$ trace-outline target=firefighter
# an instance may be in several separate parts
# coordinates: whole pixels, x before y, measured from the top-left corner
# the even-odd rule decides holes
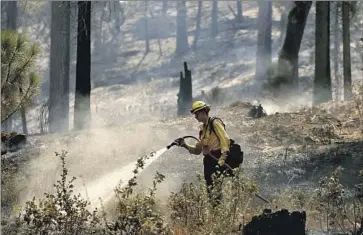
[[[203,160],[204,170],[204,176],[209,197],[211,199],[214,206],[219,204],[222,198],[221,185],[213,180],[214,175],[218,178],[225,173],[228,173],[225,163],[229,150],[230,139],[226,132],[223,124],[220,119],[215,119],[211,122],[212,118],[209,116],[210,108],[211,106],[202,101],[195,101],[192,105],[191,113],[194,115],[198,122],[202,123],[199,134],[200,141],[194,147],[185,143],[184,139],[178,139],[177,145],[185,148],[192,154],[198,155],[202,153],[204,156]],[[214,131],[209,131],[212,124]],[[218,161],[211,157],[210,154],[217,158]]]

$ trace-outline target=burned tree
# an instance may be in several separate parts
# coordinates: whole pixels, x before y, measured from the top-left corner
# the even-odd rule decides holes
[[[145,41],[145,55],[149,53],[150,51],[150,42],[149,38],[148,21],[148,2],[149,1],[145,0],[144,5],[144,25]]]
[[[91,1],[77,1],[78,7],[78,24],[77,47],[76,77],[75,103],[74,108],[74,129],[82,129],[86,127],[91,120],[90,104],[91,82],[91,45],[90,41],[91,35]]]
[[[198,1],[198,7],[196,19],[196,26],[194,39],[192,44],[192,48],[195,52],[197,48],[197,44],[200,34],[201,21],[202,11],[202,5],[203,1]]]
[[[187,52],[189,48],[187,30],[187,22],[186,24],[187,11],[185,3],[185,1],[184,0],[182,1],[178,1],[177,4],[177,15],[176,19],[177,23],[176,36],[176,49],[175,54],[178,56],[182,55]]]
[[[17,25],[18,11],[17,2],[15,1],[7,1],[6,8],[6,28],[10,30],[16,31],[17,29]],[[12,131],[13,117],[14,116],[11,116],[5,121],[4,126],[4,130],[10,132]],[[20,110],[21,114],[25,113],[25,108],[21,108]],[[24,121],[22,118],[22,122],[24,123]],[[24,124],[23,127],[24,129]]]
[[[334,3],[334,12],[333,16],[334,20],[333,27],[333,44],[334,46],[332,52],[333,71],[335,83],[335,99],[338,100],[340,99],[340,88],[339,69],[339,63],[340,43],[340,36],[339,38],[340,30],[339,20],[340,12],[340,1],[339,3],[338,1]]]
[[[280,29],[279,44],[283,45],[283,40],[285,36],[288,19],[288,16],[290,8],[293,6],[293,2],[287,2],[289,1],[285,2],[283,11],[280,18]]]
[[[236,20],[237,24],[238,24],[242,23],[243,19],[242,6],[242,0],[236,0],[237,10]]]
[[[300,235],[306,235],[306,230],[305,228],[306,224],[306,212],[304,211],[301,212],[297,211],[290,212],[285,209],[280,210],[273,213],[269,209],[265,209],[261,216],[254,216],[250,222],[243,227],[242,235],[247,235]]]
[[[213,38],[217,36],[218,32],[218,2],[217,0],[213,0],[212,12],[211,27],[211,37],[213,37]]]
[[[350,42],[350,13],[351,3],[343,0],[342,5],[342,23],[343,51],[343,64],[344,86],[344,100],[350,99],[352,96],[352,84],[351,67],[351,63]]]
[[[166,16],[167,14],[168,7],[167,0],[163,0],[162,3],[162,12],[163,16]]]
[[[331,85],[330,64],[330,2],[317,1],[316,4],[316,19],[315,26],[316,24],[315,37],[315,72],[314,76],[313,99],[313,105],[319,104],[328,101],[332,99]]]
[[[296,86],[298,80],[297,76],[298,60],[298,55],[306,23],[307,18],[313,1],[295,1],[288,15],[288,19],[286,31],[284,40],[283,45],[279,53],[277,65],[277,72],[272,78],[271,85],[278,89],[281,89],[281,85],[285,85],[290,89],[298,86]]]
[[[272,19],[272,2],[261,2],[259,7],[258,20],[258,33],[257,40],[256,63],[256,70],[255,72],[256,80],[261,81],[266,80],[267,76],[267,72],[271,62],[271,41]]]
[[[189,113],[190,108],[192,104],[192,81],[191,72],[187,67],[187,62],[184,62],[184,77],[182,70],[180,73],[180,88],[179,90],[177,103],[178,107],[178,115],[184,115]]]
[[[52,13],[51,26],[51,36],[50,59],[50,73],[49,96],[49,131],[51,132],[68,131],[69,127],[69,78],[70,56],[70,2],[65,2],[53,1],[51,4]]]

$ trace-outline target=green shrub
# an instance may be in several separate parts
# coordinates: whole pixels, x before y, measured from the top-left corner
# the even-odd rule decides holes
[[[97,209],[93,210],[88,209],[90,202],[82,198],[80,194],[74,196],[74,185],[75,177],[69,178],[65,160],[68,152],[54,153],[61,159],[62,169],[59,180],[53,185],[56,192],[53,194],[45,193],[45,198],[38,200],[34,198],[30,201],[26,202],[24,208],[20,208],[21,212],[14,222],[1,231],[7,234],[110,234],[170,234],[170,230],[165,222],[160,212],[157,211],[156,206],[155,194],[157,184],[163,181],[164,176],[157,172],[154,179],[152,187],[148,195],[134,194],[133,189],[137,184],[136,177],[140,170],[144,165],[144,161],[151,155],[146,155],[138,160],[136,168],[134,171],[134,177],[130,179],[127,186],[122,189],[119,185],[115,190],[118,201],[118,213],[115,221],[110,221],[106,219],[106,212],[100,214]]]
[[[184,234],[230,234],[237,231],[241,222],[245,219],[249,219],[258,209],[258,207],[249,207],[250,202],[258,188],[255,183],[244,178],[242,169],[236,170],[236,176],[232,178],[221,178],[216,180],[215,184],[222,183],[223,199],[221,204],[213,208],[208,198],[205,187],[204,180],[200,175],[196,183],[184,183],[181,189],[178,193],[172,193],[169,200],[170,210],[174,228],[179,229],[183,228]]]
[[[96,231],[100,222],[97,211],[98,209],[91,211],[86,208],[91,204],[82,198],[80,194],[76,195],[73,195],[75,177],[69,180],[68,177],[68,171],[65,165],[66,164],[65,159],[67,155],[67,152],[63,151],[59,153],[54,154],[61,159],[62,169],[60,176],[60,178],[53,186],[56,190],[55,194],[45,193],[45,198],[37,201],[34,197],[31,201],[26,202],[22,212],[19,216],[16,222],[19,227],[20,232],[26,234],[85,234],[89,234]]]

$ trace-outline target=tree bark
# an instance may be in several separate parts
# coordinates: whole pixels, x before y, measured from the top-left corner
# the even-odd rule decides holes
[[[242,5],[242,0],[236,0],[237,10],[237,16],[236,20],[238,24],[242,23],[243,21]]]
[[[91,121],[90,101],[91,85],[91,52],[90,47],[91,29],[90,25],[91,13],[91,1],[78,1],[78,24],[77,47],[76,79],[75,101],[74,110],[74,129],[83,129],[88,127]]]
[[[321,103],[326,102],[332,99],[331,85],[330,66],[330,39],[329,41],[330,35],[330,7],[330,2],[326,1],[316,1],[316,16],[315,43],[315,74],[314,78],[313,99],[313,106]]]
[[[95,28],[94,33],[95,38],[94,43],[94,49],[95,55],[99,55],[99,54],[103,53],[103,24],[105,17],[105,10],[104,6],[98,6],[97,7],[96,2],[94,2],[94,11],[97,12],[99,11],[100,17],[97,17],[98,21],[98,27]]]
[[[271,61],[271,41],[272,19],[272,1],[266,2],[260,2],[258,17],[258,27],[257,44],[256,61],[256,65],[255,76],[257,81],[262,81],[266,80],[267,76],[268,69],[270,65]]]
[[[196,25],[195,34],[192,46],[192,48],[195,52],[197,48],[197,44],[200,34],[200,28],[202,13],[202,7],[203,1],[198,1],[198,7],[196,19]]]
[[[69,90],[70,78],[69,74],[70,66],[70,2],[64,1],[51,1],[51,8],[52,14],[51,19],[51,37],[50,60],[50,73],[49,96],[49,130],[51,133],[64,131],[68,131],[69,127]]]
[[[213,0],[212,12],[211,29],[211,37],[213,37],[213,38],[217,36],[218,32],[218,2],[217,0]]]
[[[334,23],[333,28],[334,32],[334,45],[333,54],[334,70],[335,90],[335,99],[338,100],[340,99],[340,88],[339,69],[339,49],[340,45],[339,34],[339,15],[340,17],[339,10],[340,6],[338,1],[334,3],[335,7],[334,8],[335,12],[334,13]]]
[[[144,15],[145,27],[144,31],[145,29],[145,54],[148,54],[150,51],[149,34],[148,33],[148,21],[147,14],[148,6],[148,2],[149,1],[145,0],[144,5],[145,3]]]
[[[351,67],[351,63],[350,42],[350,2],[344,1],[342,3],[342,15],[343,47],[343,63],[344,85],[344,100],[349,100],[352,96],[352,86]]]
[[[7,28],[13,30],[17,30],[17,22],[18,12],[17,5],[17,1],[8,1],[7,12]]]
[[[298,63],[298,55],[306,23],[307,18],[313,1],[295,1],[290,11],[288,16],[288,20],[284,42],[279,54],[278,58],[277,75],[276,79],[278,84],[286,84],[288,88],[292,90],[296,90],[296,86],[297,82],[296,74]]]
[[[188,40],[187,27],[186,23],[187,11],[185,3],[185,0],[181,1],[177,1],[177,22],[176,43],[176,55],[178,56],[182,55],[187,52],[189,47]]]
[[[187,66],[187,62],[184,62],[184,77],[182,70],[180,73],[180,88],[179,90],[177,103],[178,105],[178,115],[185,115],[189,113],[189,110],[192,104],[192,79],[191,72],[188,68]]]
[[[27,121],[26,116],[26,108],[21,108],[21,117],[22,121],[23,133],[26,135],[28,135]]]
[[[167,0],[163,0],[162,7],[162,13],[165,17],[167,14]]]
[[[115,29],[116,35],[120,33],[121,32],[120,28],[124,21],[124,18],[123,9],[120,2],[119,1],[115,1],[114,3],[115,15]]]
[[[286,31],[287,24],[288,22],[288,18],[289,12],[294,3],[295,2],[286,2],[285,4],[283,13],[281,14],[280,21],[280,36],[279,41],[281,46],[283,46],[284,39]]]
[[[7,29],[13,30],[16,31],[17,29],[17,20],[18,12],[17,5],[17,1],[8,1],[7,4],[7,9],[6,7],[7,12],[6,17],[7,15]],[[4,130],[7,132],[12,132],[13,116],[11,116],[5,121],[4,126]],[[21,110],[21,114],[23,110]]]

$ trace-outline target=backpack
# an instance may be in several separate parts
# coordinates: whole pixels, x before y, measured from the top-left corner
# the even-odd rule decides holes
[[[229,154],[226,160],[226,163],[233,169],[238,168],[243,162],[244,153],[241,149],[241,146],[238,144],[232,139],[230,139],[230,149]],[[226,129],[224,122],[219,118],[217,117],[212,117],[210,121],[209,128],[210,132],[212,132],[212,131],[216,134],[217,138],[219,138],[214,129],[213,122],[213,121],[217,119],[220,120],[224,128]]]

